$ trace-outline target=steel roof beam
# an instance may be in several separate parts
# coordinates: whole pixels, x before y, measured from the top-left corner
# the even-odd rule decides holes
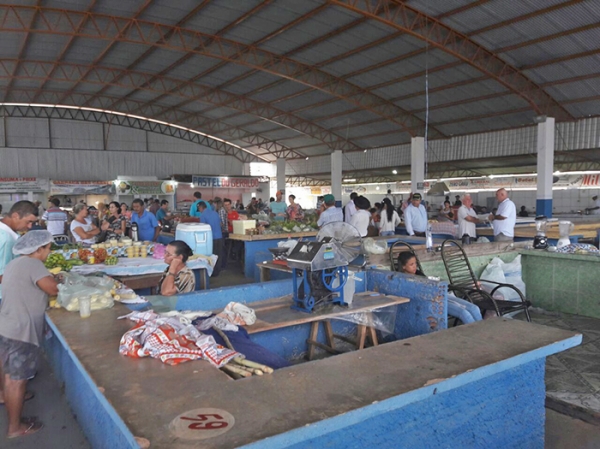
[[[179,128],[146,120],[140,117],[133,117],[120,114],[114,114],[104,111],[93,111],[81,109],[56,107],[30,106],[18,106],[0,105],[0,116],[9,117],[41,118],[54,119],[65,119],[119,125],[161,134],[195,143],[218,151],[226,155],[234,157],[242,162],[265,161],[264,159],[250,153],[241,150],[223,141],[218,140]]]
[[[423,13],[405,4],[392,0],[329,0],[331,4],[336,4],[397,29],[423,40],[429,45],[438,48],[467,63],[494,79],[526,100],[536,113],[549,115],[560,120],[571,120],[574,118],[558,102],[516,68],[511,66],[495,54],[478,44],[467,36],[456,31],[438,20]]]
[[[187,115],[187,111],[170,111],[161,122],[176,124],[218,137],[222,134],[229,139],[240,140],[249,144],[248,148],[255,147],[266,149],[274,157],[298,158],[298,152],[278,142],[274,142],[270,139],[238,127],[231,127],[216,120],[207,118],[203,118],[198,115],[184,120],[180,118]],[[139,101],[129,99],[122,103],[119,112],[146,117],[156,120],[156,116],[165,109],[158,105],[146,105]],[[55,91],[45,90],[40,96],[40,103],[44,103],[50,106],[56,105],[58,100],[62,95],[63,91]],[[13,90],[11,96],[16,103],[31,103],[33,93],[29,90]],[[96,109],[105,110],[115,101],[115,97],[95,96],[91,106]],[[63,104],[77,106],[90,99],[93,94],[86,94],[72,93]],[[0,62],[0,75],[2,72],[2,62]],[[302,155],[302,159],[306,158]]]
[[[354,22],[303,45],[285,54],[285,56],[289,56],[297,52],[302,51],[313,46],[322,41],[358,25],[366,21],[367,17],[362,17]],[[335,57],[316,65],[316,67],[322,67],[336,60],[340,60],[350,56],[353,54],[367,50],[376,44],[380,44],[390,39],[395,38],[404,34],[403,32],[398,32]],[[448,11],[438,16],[438,19],[445,18],[483,4],[491,0],[479,0]],[[285,101],[305,94],[313,90],[309,88],[296,93],[284,96],[273,101],[275,103]],[[279,80],[247,93],[248,97],[278,85],[284,81]],[[332,103],[339,100],[336,97],[313,105],[309,105],[293,111],[296,113],[306,109]],[[341,78],[347,79],[357,75],[377,68],[377,64],[345,75]],[[385,62],[381,65],[386,65],[408,58],[412,55],[409,53]],[[223,84],[225,85],[239,81],[250,75],[244,74]],[[423,50],[418,50],[414,54],[420,54]],[[375,90],[371,86],[368,90]],[[353,112],[360,108],[354,108]],[[250,72],[255,74],[255,71]]]
[[[211,0],[204,0],[199,4],[183,18],[174,25],[177,27],[183,26],[186,22],[195,17],[197,13],[207,5]],[[126,70],[129,70],[135,67],[141,62],[145,60],[155,51],[156,51],[157,47],[153,46],[146,50],[143,54],[136,58],[133,62],[129,64]],[[104,87],[95,94],[101,95],[106,91],[106,87]],[[127,94],[127,97],[132,95],[138,90],[134,90],[134,91]],[[111,110],[116,110],[117,106],[112,104]],[[93,101],[92,97],[89,101]]]
[[[22,60],[24,56],[30,37],[32,34],[31,32],[27,32],[24,38],[18,53],[17,60]],[[11,90],[13,86],[13,78],[17,75],[19,68],[18,62],[15,66],[8,83],[5,96],[3,97],[2,102],[6,101],[6,97]],[[32,15],[29,25],[29,29],[33,28],[35,21],[37,17],[37,12]],[[42,0],[37,0],[37,6],[39,7]]]
[[[197,97],[210,104],[228,103],[230,107],[275,123],[322,141],[333,149],[350,150],[361,150],[359,146],[312,122],[251,99],[197,83],[182,83],[179,79],[163,76],[151,75],[143,72],[125,71],[117,68],[98,66],[90,68],[89,66],[67,63],[55,64],[43,61],[22,61],[22,65],[25,78],[29,80],[41,79],[44,83],[50,73],[55,74],[54,81],[75,83],[80,81],[82,74],[89,76],[83,83],[100,84],[104,87],[113,86],[129,89],[135,88],[161,94],[167,91],[182,98]],[[186,113],[179,108],[157,106],[152,118],[159,119],[166,116],[172,116],[175,112],[179,121],[186,122],[198,113]],[[0,64],[0,79],[7,78],[12,66],[20,62],[12,60],[2,60]],[[306,156],[283,146],[279,151],[299,157]],[[94,99],[101,95],[94,93],[89,96],[84,106],[93,105]],[[109,110],[119,110],[113,107],[126,100],[123,99],[104,107]],[[149,103],[140,101],[140,110],[146,109]],[[252,133],[245,132],[244,137],[251,136]],[[138,111],[127,111],[135,115]],[[207,118],[205,122],[216,122]],[[279,153],[275,156],[282,157]]]
[[[77,30],[75,34],[70,37],[68,41],[63,47],[63,48],[58,56],[54,61],[54,65],[53,69],[49,71],[45,79],[37,90],[32,102],[35,103],[40,93],[45,87],[47,83],[52,77],[58,65],[63,59],[67,52],[71,47],[71,46],[76,39],[77,34],[82,28],[85,24],[87,20],[87,16],[83,16],[80,21],[77,25]],[[87,9],[87,12],[90,12],[94,7],[97,1],[98,0],[92,0],[91,3]],[[10,88],[7,90],[10,91]]]
[[[424,128],[423,121],[407,113],[397,106],[373,94],[369,91],[310,66],[255,47],[201,32],[135,19],[129,19],[88,12],[88,25],[79,34],[84,37],[159,46],[177,51],[190,52],[233,62],[273,74],[320,90],[354,104],[381,116],[400,126],[412,135],[422,135]],[[21,31],[26,27],[21,23],[22,17],[29,17],[36,9],[44,20],[39,21],[44,26],[31,30],[38,33],[70,35],[75,32],[75,24],[84,13],[45,8],[0,5],[0,22],[5,31]],[[213,42],[205,46],[207,38]],[[158,45],[157,41],[165,41]]]
[[[44,18],[44,23],[48,31],[52,34],[61,30],[65,25],[64,20],[67,20],[67,34],[74,36],[85,36],[85,31],[90,29],[95,30],[100,25],[93,19],[94,13],[90,11],[73,16],[69,11],[61,10],[52,10],[48,9],[47,11],[53,11]],[[117,42],[119,38],[124,36],[128,31],[130,32],[136,19],[141,15],[152,2],[152,0],[145,0],[142,6],[135,13],[131,22],[120,28],[112,30],[118,32],[108,40],[110,41],[103,51],[95,58],[90,67],[96,66],[109,52]],[[77,88],[77,83],[65,93],[63,99],[57,104],[63,104],[64,100]],[[74,24],[79,22],[84,21],[85,29],[84,31]],[[42,16],[46,15],[43,8],[36,8],[40,12]],[[4,11],[0,10],[0,17]],[[16,10],[11,11],[18,14]],[[37,29],[32,31],[40,32]],[[58,17],[55,16],[58,12]]]

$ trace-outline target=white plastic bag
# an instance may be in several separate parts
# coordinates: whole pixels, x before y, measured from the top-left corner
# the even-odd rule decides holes
[[[94,276],[83,276],[73,273],[66,273],[64,283],[58,285],[59,292],[57,296],[57,303],[69,311],[79,311],[79,297],[89,296],[91,299],[91,311],[113,307],[114,301],[110,290],[114,288],[115,282],[111,278]]]
[[[279,241],[277,244],[278,247],[283,247],[288,248],[287,256],[288,255],[289,255],[293,249],[294,249],[298,242],[298,240],[292,239],[287,239],[289,240]]]
[[[487,266],[481,276],[481,279],[501,283],[511,284],[517,288],[525,295],[525,285],[522,279],[521,257],[519,254],[513,262],[507,263],[503,262],[500,258],[495,257]],[[503,299],[511,301],[521,301],[520,297],[516,291],[510,288],[505,288],[498,289],[495,294],[501,295]],[[489,283],[481,282],[486,291],[490,291],[497,286]]]

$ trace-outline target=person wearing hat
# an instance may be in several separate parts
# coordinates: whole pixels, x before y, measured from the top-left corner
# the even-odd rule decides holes
[[[324,203],[322,207],[323,209],[318,219],[317,224],[320,228],[329,223],[334,222],[340,222],[344,221],[343,213],[341,208],[335,206],[335,197],[331,194],[326,194],[323,199]]]
[[[424,237],[426,231],[428,219],[426,209],[421,203],[422,198],[420,193],[412,193],[411,204],[404,210],[404,220],[407,233],[412,236],[413,235]]]
[[[600,201],[598,195],[591,197],[595,204],[595,206],[590,208],[586,208],[586,211],[595,215],[598,214],[600,214]]]
[[[0,388],[0,400],[5,404],[8,415],[8,428],[7,437],[10,439],[34,433],[43,427],[42,423],[34,419],[23,420],[21,416],[24,401],[33,398],[33,394],[26,392],[27,379],[35,375],[44,326],[44,316],[48,303],[48,295],[58,295],[58,283],[43,264],[49,255],[53,236],[48,230],[36,230],[28,232],[17,240],[13,248],[13,253],[20,256],[9,263],[5,270],[2,285],[3,298],[0,307],[0,374],[4,381],[4,386]]]

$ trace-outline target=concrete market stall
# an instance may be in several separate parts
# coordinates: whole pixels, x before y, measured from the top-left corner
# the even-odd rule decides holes
[[[87,321],[63,310],[51,310],[47,317],[54,336],[45,343],[56,376],[64,383],[66,395],[93,448],[138,448],[134,436],[146,438],[153,448],[271,448],[331,447],[432,448],[450,444],[454,447],[521,447],[544,448],[544,371],[545,357],[581,343],[581,334],[502,318],[446,330],[445,283],[374,271],[364,273],[364,289],[387,294],[401,294],[411,300],[396,307],[395,341],[313,362],[297,364],[265,376],[233,381],[204,361],[187,363],[174,367],[163,365],[158,360],[125,358],[118,353],[119,338],[132,324],[115,318],[128,312],[123,306],[96,312]],[[220,309],[233,298],[244,298],[249,304],[289,293],[290,281],[276,281],[179,296],[172,301],[176,309]],[[288,358],[304,347],[309,327],[299,326],[252,334],[255,341]]]

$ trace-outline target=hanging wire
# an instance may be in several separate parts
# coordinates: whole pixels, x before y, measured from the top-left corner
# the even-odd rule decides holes
[[[428,54],[429,46],[427,37],[428,31],[428,26],[426,23],[425,32],[425,75],[425,97],[426,101],[425,116],[424,148],[424,161],[425,165],[424,170],[424,180],[428,178],[428,137],[429,115],[429,102],[428,63]],[[426,0],[426,10],[429,11],[428,0]],[[416,185],[412,188],[416,190]]]

